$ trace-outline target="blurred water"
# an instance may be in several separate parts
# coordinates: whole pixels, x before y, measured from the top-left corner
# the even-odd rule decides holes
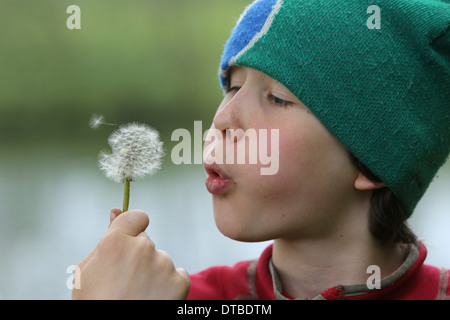
[[[66,281],[70,275],[66,271],[67,267],[77,263],[93,249],[108,227],[110,207],[121,207],[122,195],[122,186],[106,179],[97,168],[96,157],[68,159],[59,159],[51,156],[39,158],[30,154],[4,160],[0,170],[0,202],[2,206],[0,213],[0,298],[5,299],[69,299],[71,292],[66,286]],[[167,251],[172,257],[176,266],[184,267],[190,272],[196,272],[211,265],[232,264],[237,261],[257,257],[267,243],[246,244],[233,241],[224,237],[216,228],[213,220],[210,196],[204,188],[205,175],[200,165],[165,168],[153,177],[132,183],[130,207],[144,209],[150,216],[149,233],[158,247]],[[427,245],[429,250],[428,263],[450,268],[450,165],[439,173],[439,178],[432,185],[418,207],[411,221],[414,229]]]
[[[66,281],[70,275],[66,271],[68,266],[78,263],[94,248],[109,224],[109,210],[113,207],[121,207],[123,186],[105,178],[98,169],[95,157],[55,162],[40,159],[34,162],[26,161],[21,165],[16,163],[8,168],[3,165],[0,169],[0,201],[2,208],[0,215],[0,298],[5,299],[69,299],[72,292],[66,288]],[[140,208],[150,215],[150,224],[147,230],[158,247],[168,252],[172,257],[176,266],[181,266],[190,272],[198,271],[214,264],[230,264],[243,259],[255,258],[267,244],[245,244],[236,242],[224,237],[216,228],[213,219],[210,195],[204,187],[205,173],[200,165],[182,167],[174,167],[161,171],[153,177],[133,182],[131,186],[130,208]]]

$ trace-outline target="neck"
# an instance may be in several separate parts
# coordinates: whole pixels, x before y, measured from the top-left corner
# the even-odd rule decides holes
[[[365,283],[371,274],[366,271],[370,265],[379,265],[381,272],[381,278],[386,277],[397,269],[404,262],[404,252],[401,245],[382,246],[373,238],[367,228],[357,228],[353,225],[348,233],[338,232],[323,238],[305,239],[278,239],[274,240],[272,261],[281,281],[283,291],[296,298],[313,298],[329,288],[338,285],[347,285],[361,283]]]

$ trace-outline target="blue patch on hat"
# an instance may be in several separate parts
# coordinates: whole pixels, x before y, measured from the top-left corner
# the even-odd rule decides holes
[[[227,42],[225,48],[221,61],[220,68],[220,74],[219,74],[222,87],[226,87],[226,77],[225,72],[229,69],[231,60],[241,52],[262,29],[273,9],[273,6],[276,4],[277,0],[257,0],[243,13],[237,25],[233,31],[230,38]]]

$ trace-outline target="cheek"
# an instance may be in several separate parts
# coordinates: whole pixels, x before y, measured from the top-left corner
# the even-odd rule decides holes
[[[254,194],[263,206],[270,209],[281,208],[286,212],[295,212],[312,210],[321,208],[324,204],[324,200],[333,198],[333,194],[338,194],[349,191],[352,186],[353,172],[349,163],[348,155],[344,147],[339,143],[324,129],[312,122],[310,127],[306,124],[291,127],[287,126],[280,130],[278,143],[275,147],[273,141],[269,144],[271,152],[271,164],[261,166],[267,168],[271,165],[273,169],[277,167],[276,175],[262,175],[255,171],[249,171],[251,184],[254,188]]]
[[[213,201],[216,224],[221,232],[230,238],[243,241],[263,241],[273,239],[283,235],[284,225],[289,223],[289,217],[295,216],[298,211],[301,191],[301,179],[294,178],[298,173],[295,168],[290,168],[292,160],[289,156],[289,150],[284,148],[290,144],[281,143],[278,150],[279,166],[275,174],[261,175],[261,168],[271,168],[271,164],[243,165],[234,165],[234,170],[236,182],[236,189],[225,197],[213,197]],[[275,162],[274,157],[271,158]]]
[[[280,189],[285,191],[288,195],[296,197],[298,208],[304,212],[325,212],[329,207],[338,206],[348,195],[353,189],[353,183],[357,173],[344,146],[319,123],[312,121],[302,127],[302,130],[296,130],[287,131],[280,141],[280,175],[279,179]]]
[[[318,168],[320,165],[320,158],[314,150],[312,150],[309,141],[300,136],[289,136],[280,142],[280,181],[286,184],[286,187],[300,187],[303,185],[307,185],[311,182],[316,180],[319,172]]]
[[[284,218],[289,215],[288,211],[292,210],[296,206],[292,199],[296,199],[295,192],[296,186],[285,184],[288,176],[280,170],[274,175],[260,175],[260,165],[234,165],[236,188],[231,192],[225,196],[213,196],[214,215],[216,224],[219,230],[225,235],[233,239],[241,241],[264,241],[276,238],[283,234],[280,232]]]
[[[295,211],[301,198],[302,189],[308,178],[310,170],[308,162],[302,157],[303,153],[301,152],[302,146],[298,138],[287,135],[281,135],[279,142],[276,147],[272,148],[270,165],[262,166],[268,171],[277,172],[272,175],[261,175],[254,176],[254,181],[255,189],[264,207],[273,212],[286,212]]]

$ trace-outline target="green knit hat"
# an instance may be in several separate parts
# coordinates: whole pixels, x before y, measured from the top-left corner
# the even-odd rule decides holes
[[[349,150],[390,188],[410,215],[439,169],[447,159],[450,149],[450,1],[440,0],[378,0],[374,2],[353,0],[344,1],[320,0],[258,0],[249,6],[242,15],[225,47],[220,68],[220,78],[222,86],[226,85],[229,68],[234,65],[254,68],[282,83],[306,105],[319,119]]]

